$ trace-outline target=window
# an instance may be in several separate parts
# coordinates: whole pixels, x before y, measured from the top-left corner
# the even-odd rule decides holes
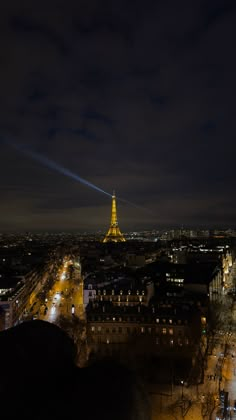
[[[173,343],[173,339],[171,339],[170,342],[170,346],[173,347],[174,341]]]
[[[172,319],[169,319],[169,323],[172,324]]]
[[[107,338],[106,341],[107,344],[111,343],[110,342],[109,338]]]
[[[102,329],[101,326],[98,326],[98,332],[101,332]]]
[[[148,333],[151,334],[152,332],[152,328],[150,326],[148,329]]]
[[[169,330],[169,334],[172,335],[173,335],[173,328],[170,328]]]
[[[159,323],[159,318],[156,318],[156,323]]]
[[[165,335],[167,331],[166,328],[162,328],[162,334]]]
[[[93,332],[95,332],[95,327],[93,325],[91,328],[92,333]]]
[[[141,333],[144,333],[145,332],[145,328],[143,327],[141,327]]]
[[[122,327],[119,327],[118,329],[119,333],[122,333]]]

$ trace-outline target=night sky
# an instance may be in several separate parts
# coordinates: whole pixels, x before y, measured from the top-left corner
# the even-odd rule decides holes
[[[117,202],[119,226],[122,232],[142,229],[186,226],[236,226],[236,129],[235,125],[236,71],[235,45],[236,35],[236,2],[224,0],[141,0],[29,1],[10,0],[1,6],[0,19],[1,46],[0,51],[0,230],[107,230],[110,220],[111,198],[65,175],[33,158],[39,154],[94,184],[109,193],[115,189],[117,196],[133,202],[137,207],[121,202]]]

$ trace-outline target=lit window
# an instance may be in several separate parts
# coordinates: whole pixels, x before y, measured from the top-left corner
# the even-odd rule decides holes
[[[114,295],[114,290],[112,290],[112,295]]]
[[[117,319],[114,317],[111,319],[114,321]]]
[[[172,347],[174,343],[172,338],[170,341],[170,346]]]
[[[106,290],[103,290],[103,295],[106,295]]]
[[[95,327],[93,325],[91,328],[92,333],[93,332],[95,332]]]
[[[120,295],[124,294],[123,293],[122,289],[120,292]]]
[[[107,338],[106,341],[107,344],[111,343],[110,342],[109,338]]]
[[[142,297],[139,297],[139,301],[142,302]]]
[[[159,323],[159,318],[156,318],[156,323]]]
[[[145,328],[143,327],[141,327],[141,333],[144,333],[145,332]]]
[[[162,328],[162,334],[164,334],[165,335],[167,331],[166,328]]]
[[[169,319],[169,323],[172,324],[172,319]]]
[[[172,335],[173,335],[173,328],[170,328],[169,330],[169,334]]]

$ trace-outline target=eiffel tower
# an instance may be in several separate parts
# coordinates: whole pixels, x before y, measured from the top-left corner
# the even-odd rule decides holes
[[[116,202],[116,198],[114,190],[113,192],[112,199],[112,203],[111,220],[110,227],[104,239],[103,238],[103,243],[110,242],[124,242],[126,241],[119,228],[117,219]]]

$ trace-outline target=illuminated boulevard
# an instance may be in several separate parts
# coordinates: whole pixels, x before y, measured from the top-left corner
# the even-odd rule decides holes
[[[25,319],[41,319],[55,324],[60,314],[69,319],[71,319],[74,315],[82,319],[84,315],[83,310],[83,286],[81,278],[80,267],[79,263],[74,263],[66,257],[62,266],[57,273],[56,278],[49,290],[45,287],[33,300],[28,308],[26,308],[26,312]],[[72,265],[75,274],[71,275],[70,268]]]

